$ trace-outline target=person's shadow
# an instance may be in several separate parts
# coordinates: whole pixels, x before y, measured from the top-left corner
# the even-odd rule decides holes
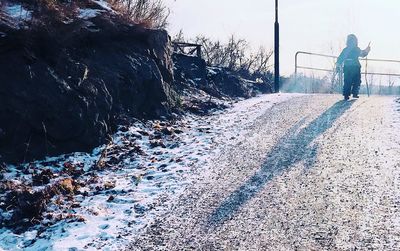
[[[309,168],[313,166],[317,153],[318,146],[311,142],[332,126],[334,122],[348,110],[352,105],[354,101],[339,101],[304,128],[300,129],[304,123],[304,119],[292,127],[277,143],[268,154],[260,170],[258,171],[219,205],[219,207],[208,217],[206,226],[213,228],[222,224],[227,220],[231,219],[240,208],[243,205],[252,198],[274,177],[281,174],[284,170],[301,161],[305,161],[306,168]]]

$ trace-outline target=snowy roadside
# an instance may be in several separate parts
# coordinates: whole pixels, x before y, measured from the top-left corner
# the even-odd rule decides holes
[[[217,111],[208,116],[188,115],[179,121],[171,122],[152,121],[144,122],[136,122],[128,126],[122,126],[109,145],[96,148],[92,154],[78,153],[56,157],[20,166],[6,166],[0,173],[3,177],[0,188],[0,250],[117,250],[127,245],[138,231],[146,227],[156,218],[164,214],[171,204],[184,190],[186,185],[190,183],[193,172],[207,172],[207,161],[217,154],[222,145],[233,144],[241,140],[246,130],[254,120],[275,104],[300,96],[300,94],[272,94],[241,101],[222,111]],[[35,198],[32,194],[36,195],[43,191],[44,205],[35,205],[41,213],[41,219],[33,217],[20,223],[29,226],[24,228],[14,226],[14,233],[5,227],[4,221],[12,225],[12,216],[18,207],[28,207],[10,195],[3,197],[3,192],[12,188],[29,191],[27,199]],[[18,208],[20,215],[25,209]]]
[[[395,129],[398,133],[400,130],[400,96],[395,102],[393,111],[394,113],[392,117],[393,117],[393,123],[396,128]]]
[[[400,103],[395,103],[392,97],[379,96],[344,102],[339,95],[316,95],[296,98],[272,108],[254,122],[247,134],[246,140],[225,149],[208,166],[208,176],[198,178],[196,184],[188,187],[166,216],[158,219],[128,246],[127,250],[182,250],[182,246],[189,250],[369,250],[398,250],[399,244],[399,174],[400,154],[398,129],[400,114]]]

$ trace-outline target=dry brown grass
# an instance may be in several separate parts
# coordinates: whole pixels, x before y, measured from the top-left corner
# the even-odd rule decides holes
[[[89,2],[89,0],[70,1],[62,0],[13,0],[9,2],[19,3],[27,10],[31,11],[32,15],[32,20],[28,22],[32,25],[41,24],[47,25],[52,23],[59,22],[67,22],[75,18],[78,12],[78,7],[83,6]],[[0,17],[5,14],[1,7],[5,5],[5,1],[1,1],[0,10]]]
[[[37,8],[34,9],[34,15],[39,19],[46,17],[48,17],[44,19],[48,19],[56,21],[67,21],[76,17],[78,8],[78,3],[84,1],[71,1],[71,2],[56,0],[33,0],[36,4]]]
[[[136,24],[148,28],[165,28],[167,24],[167,19],[169,15],[169,9],[164,4],[162,0],[106,0],[121,18],[127,22]],[[10,1],[21,3],[23,6],[32,11],[32,15],[36,23],[48,24],[50,22],[67,22],[75,18],[78,12],[78,8],[90,8],[95,4],[89,0],[74,0],[70,1],[66,0],[12,0]],[[2,14],[1,9],[5,1],[1,0],[0,3],[0,19]]]
[[[167,24],[167,19],[169,15],[169,9],[163,4],[162,0],[109,0],[110,3],[115,10],[122,14],[122,16],[136,24],[148,28],[165,28]]]

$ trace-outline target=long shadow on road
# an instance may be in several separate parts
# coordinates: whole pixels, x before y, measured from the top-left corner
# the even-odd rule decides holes
[[[334,122],[340,117],[352,106],[353,102],[339,101],[305,127],[300,129],[304,123],[304,119],[291,128],[277,143],[268,154],[260,170],[258,171],[219,205],[219,207],[208,217],[207,226],[212,228],[222,224],[227,220],[231,219],[240,208],[243,205],[257,194],[271,179],[298,162],[305,161],[307,167],[312,167],[317,154],[317,146],[312,144],[313,140],[322,134],[333,125]]]

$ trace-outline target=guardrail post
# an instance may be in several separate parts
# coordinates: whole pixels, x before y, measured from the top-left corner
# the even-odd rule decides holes
[[[296,87],[297,85],[297,75],[298,67],[297,69],[298,65],[298,56],[299,52],[296,52],[295,57],[295,75],[294,79],[295,77],[294,83]]]
[[[198,45],[197,48],[197,56],[198,58],[202,58],[202,54],[201,45]]]

